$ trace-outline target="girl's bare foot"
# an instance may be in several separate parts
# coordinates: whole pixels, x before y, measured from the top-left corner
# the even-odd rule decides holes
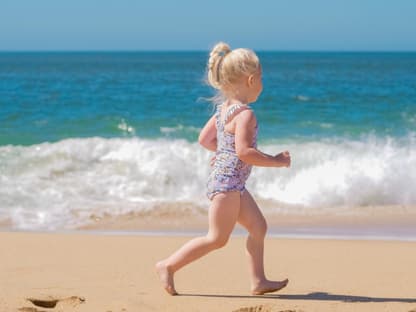
[[[169,270],[167,266],[165,265],[163,261],[159,261],[155,266],[157,274],[158,274],[161,281],[165,290],[171,295],[178,295],[178,294],[175,289],[174,284],[173,275]]]
[[[282,281],[272,281],[266,280],[262,282],[259,283],[256,287],[252,288],[252,294],[255,295],[262,295],[266,293],[275,292],[285,287],[289,283],[288,279],[286,279]]]

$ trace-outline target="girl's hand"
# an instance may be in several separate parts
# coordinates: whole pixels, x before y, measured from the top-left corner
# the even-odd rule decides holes
[[[281,167],[290,167],[291,161],[291,157],[289,151],[285,151],[280,153],[273,157],[279,162],[277,163],[281,164],[277,166]]]

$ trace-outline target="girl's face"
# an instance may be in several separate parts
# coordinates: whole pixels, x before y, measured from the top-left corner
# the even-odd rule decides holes
[[[258,71],[254,74],[249,77],[249,81],[250,98],[250,102],[255,102],[261,93],[263,89],[262,78],[262,73],[261,66]]]

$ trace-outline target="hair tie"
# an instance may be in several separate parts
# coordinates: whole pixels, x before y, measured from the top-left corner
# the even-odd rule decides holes
[[[220,69],[223,61],[226,55],[229,51],[228,52],[222,51],[218,53],[220,54],[218,55],[222,58],[218,61],[217,68],[217,82],[220,82]]]

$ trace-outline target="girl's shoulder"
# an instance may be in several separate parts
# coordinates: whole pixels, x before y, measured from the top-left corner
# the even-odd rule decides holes
[[[237,122],[241,122],[251,124],[257,124],[257,121],[255,113],[250,107],[245,107],[237,112],[235,116]]]
[[[228,118],[225,120],[231,122],[236,125],[237,123],[241,123],[247,125],[245,126],[254,127],[257,125],[257,120],[254,111],[247,105],[240,105],[237,107],[231,109]]]
[[[244,104],[233,104],[226,109],[225,116],[225,120],[233,119],[230,117],[234,117],[244,111],[251,111],[254,115],[254,113],[250,107],[248,105]]]

